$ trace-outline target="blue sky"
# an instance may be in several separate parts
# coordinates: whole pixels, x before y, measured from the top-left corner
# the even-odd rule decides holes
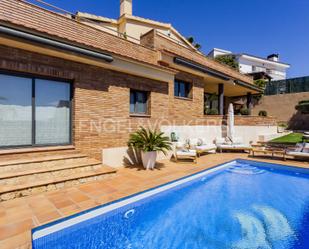
[[[133,11],[135,15],[160,21],[172,23],[175,28],[185,36],[193,36],[197,42],[202,45],[202,50],[206,53],[214,47],[230,50],[234,52],[243,52],[264,57],[272,53],[279,53],[281,61],[291,64],[291,68],[288,72],[288,77],[304,76],[309,75],[309,0],[190,0],[133,0]],[[45,0],[50,3],[67,10],[71,12],[82,11],[113,18],[119,17],[119,0]]]

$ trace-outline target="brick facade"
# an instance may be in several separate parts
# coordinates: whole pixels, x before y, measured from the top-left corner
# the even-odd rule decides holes
[[[135,131],[139,126],[154,127],[158,128],[162,125],[216,125],[222,123],[222,117],[205,117],[203,114],[203,94],[204,90],[202,80],[195,76],[185,73],[179,73],[176,78],[192,82],[193,86],[192,91],[192,99],[180,99],[174,97],[174,86],[173,82],[161,82],[117,72],[93,66],[63,60],[55,57],[51,57],[4,46],[0,46],[1,61],[0,62],[0,69],[30,73],[38,76],[42,75],[62,79],[68,79],[72,81],[74,86],[73,115],[73,139],[75,147],[90,156],[101,159],[101,148],[118,147],[125,146],[129,136],[130,132]],[[129,97],[130,88],[150,92],[150,116],[140,117],[129,116]],[[262,125],[274,124],[272,120],[265,118],[256,117],[252,118],[248,117],[242,118],[237,116],[235,124],[246,125],[255,125],[259,123]]]

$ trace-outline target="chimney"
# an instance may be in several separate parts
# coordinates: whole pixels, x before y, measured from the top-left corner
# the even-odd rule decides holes
[[[279,60],[279,54],[272,54],[268,56],[267,55],[267,60],[278,62]]]
[[[132,0],[120,0],[120,16],[125,15],[123,14],[132,15]]]

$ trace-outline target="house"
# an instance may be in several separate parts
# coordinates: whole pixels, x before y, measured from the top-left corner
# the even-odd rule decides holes
[[[161,24],[127,15],[131,1],[121,1],[123,14],[118,21],[101,18],[109,26],[115,26],[116,35],[104,30],[96,25],[88,24],[81,16],[96,20],[101,25],[100,17],[90,18],[88,14],[66,15],[54,12],[24,1],[14,0],[2,0],[0,7],[0,145],[0,165],[8,169],[0,186],[0,198],[5,200],[29,194],[81,183],[90,180],[98,179],[116,171],[102,167],[101,162],[113,166],[118,166],[127,160],[127,143],[129,134],[141,126],[157,128],[167,132],[173,130],[187,133],[195,131],[210,140],[222,135],[229,98],[237,96],[246,96],[249,104],[253,95],[261,93],[261,89],[254,85],[253,79],[206,57],[186,42],[180,34],[170,26],[165,26],[171,35],[161,30]],[[269,117],[244,117],[240,116],[235,118],[237,133],[249,140],[256,140],[261,133],[272,133],[276,131],[276,119]],[[204,97],[207,92],[218,96],[217,104],[220,115],[204,115]],[[120,19],[130,26],[131,21],[147,28],[145,32],[130,33],[128,26],[124,31],[128,34],[118,35],[122,28]],[[128,36],[134,36],[140,42],[129,40]]]
[[[141,38],[143,35],[154,29],[166,37],[182,46],[189,48],[195,51],[197,49],[184,37],[169,23],[165,23],[144,18],[133,15],[133,4],[132,0],[120,0],[120,15],[118,19],[113,19],[82,12],[78,12],[73,16],[81,22],[88,25],[93,26],[104,31],[124,38],[135,43],[140,44]]]
[[[244,53],[234,53],[230,51],[215,48],[209,52],[208,57],[214,58],[221,55],[230,55],[234,56],[239,65],[239,71],[244,74],[250,75],[257,78],[263,78],[273,80],[282,80],[286,79],[287,71],[290,67],[290,65],[279,61],[279,54],[272,54],[264,58]]]

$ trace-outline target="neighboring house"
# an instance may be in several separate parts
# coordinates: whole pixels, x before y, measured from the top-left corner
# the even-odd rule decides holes
[[[32,161],[40,158],[30,153],[50,153],[63,155],[58,160],[64,160],[65,149],[77,150],[91,157],[113,166],[120,166],[125,160],[129,135],[141,126],[169,130],[193,131],[194,126],[199,135],[211,141],[217,136],[223,136],[222,124],[226,123],[224,115],[231,97],[240,96],[248,96],[248,105],[253,94],[259,94],[263,91],[254,85],[253,79],[212,60],[198,52],[179,35],[175,31],[176,41],[153,25],[144,33],[136,34],[136,38],[140,40],[140,44],[103,30],[96,26],[85,24],[85,20],[70,17],[50,11],[24,1],[14,0],[2,0],[0,7],[0,134],[0,162],[6,162],[1,155]],[[236,124],[236,133],[249,141],[255,141],[260,133],[271,133],[276,131],[276,121],[272,118],[236,116],[235,120]],[[42,186],[57,182],[57,188],[62,186],[58,182],[81,178],[91,179],[99,174],[97,170],[90,172],[86,170],[76,173],[64,171],[65,176],[53,175],[40,181],[40,192]],[[5,193],[3,199],[29,194],[29,191],[15,192],[37,186],[36,180],[23,185],[13,184],[0,189],[0,195]],[[204,115],[204,96],[209,93],[219,96],[216,103],[220,115],[214,116]],[[59,164],[57,170],[61,167],[70,167],[71,164]],[[80,162],[73,167],[81,167]],[[143,20],[140,25],[146,25]],[[9,192],[15,195],[5,195]]]
[[[250,75],[254,77],[256,74],[259,78],[261,74],[269,76],[271,80],[281,80],[286,79],[287,75],[287,71],[290,67],[290,65],[279,61],[279,54],[272,54],[265,58],[260,57],[243,53],[234,53],[230,51],[215,48],[209,52],[208,56],[212,58],[222,55],[234,55],[236,60],[239,64],[239,71],[244,74]]]

